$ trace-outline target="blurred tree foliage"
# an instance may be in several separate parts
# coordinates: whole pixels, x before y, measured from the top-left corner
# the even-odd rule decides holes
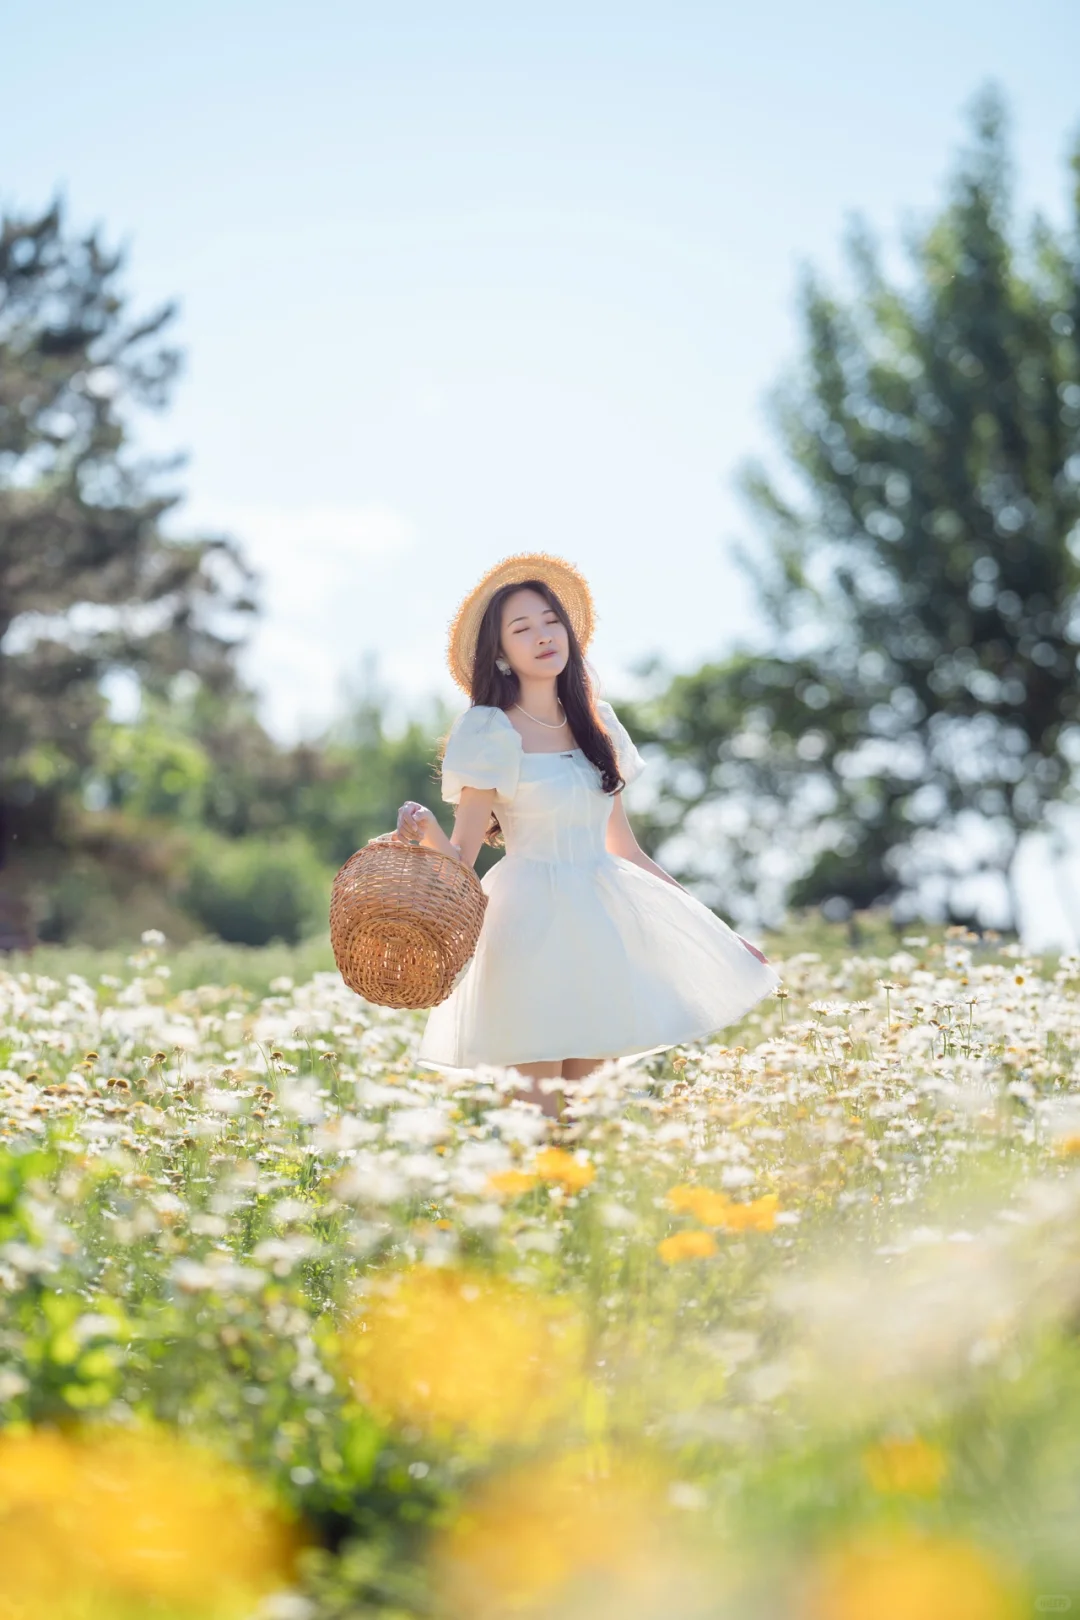
[[[285,748],[268,735],[236,670],[239,633],[253,609],[250,576],[235,544],[224,538],[173,539],[163,532],[164,518],[183,496],[161,482],[178,462],[139,460],[132,448],[137,412],[166,407],[181,357],[164,339],[174,308],[133,317],[120,284],[124,262],[98,239],[68,232],[59,203],[39,217],[0,220],[0,866],[0,895],[29,895],[42,938],[108,941],[159,925],[178,938],[205,929],[246,944],[295,938],[324,922],[331,871],[362,842],[391,827],[404,797],[431,798],[436,737],[449,718],[438,707],[395,730],[380,694],[367,690],[331,735]],[[118,673],[139,693],[137,718],[124,725],[111,718],[104,690]]]
[[[176,464],[141,461],[131,449],[131,416],[138,409],[161,409],[168,400],[180,357],[162,338],[175,312],[168,306],[143,317],[132,315],[120,285],[123,257],[106,249],[95,231],[82,239],[68,235],[58,202],[38,218],[4,217],[0,223],[0,806],[0,834],[6,843],[51,848],[64,841],[63,814],[93,763],[95,724],[105,712],[102,678],[120,669],[134,673],[145,691],[163,696],[179,671],[216,694],[234,685],[232,617],[251,609],[247,576],[235,548],[225,539],[170,540],[162,533],[162,519],[180,497],[160,488],[160,475]]]
[[[275,743],[259,723],[250,696],[236,692],[226,702],[200,691],[188,701],[145,702],[137,722],[101,724],[97,745],[97,773],[90,779],[90,797],[102,812],[130,818],[133,826],[187,831],[172,885],[176,902],[204,930],[236,943],[263,944],[277,938],[292,943],[326,922],[331,874],[362,842],[395,826],[397,808],[408,797],[438,805],[433,764],[438,735],[450,722],[441,706],[391,728],[386,698],[373,689],[361,694],[350,712],[324,737],[289,748]]]
[[[973,147],[960,161],[945,210],[909,247],[915,273],[906,291],[889,283],[865,229],[857,228],[849,245],[856,295],[844,303],[811,277],[802,297],[806,347],[800,374],[778,394],[775,417],[791,475],[782,484],[752,465],[744,481],[763,533],[750,555],[740,552],[771,636],[768,652],[745,651],[676,680],[635,716],[642,737],[663,745],[665,787],[647,828],[654,843],[670,840],[688,815],[715,864],[688,869],[713,881],[726,902],[769,881],[797,904],[892,902],[907,910],[971,920],[979,874],[1008,882],[1017,842],[1069,788],[1080,749],[1080,184],[1080,144],[1073,159],[1072,229],[1064,239],[1039,219],[1022,250],[1013,241],[1003,108],[992,91],[975,104]]]
[[[205,932],[234,943],[262,946],[276,939],[293,945],[326,926],[329,875],[302,832],[294,831],[275,838],[251,836],[240,839],[227,839],[204,835],[196,838],[187,860],[178,899]]]
[[[200,695],[191,703],[146,701],[138,718],[130,723],[103,722],[96,738],[96,774],[89,782],[93,803],[140,818],[157,817],[207,829],[228,838],[283,834],[301,827],[321,860],[336,867],[363,842],[394,827],[398,806],[407,798],[430,799],[438,778],[433,765],[437,734],[449,726],[449,716],[438,704],[422,716],[411,716],[401,729],[391,728],[388,699],[374,691],[360,695],[355,706],[325,736],[289,747],[278,744],[264,731],[249,694],[237,694],[225,704]]]

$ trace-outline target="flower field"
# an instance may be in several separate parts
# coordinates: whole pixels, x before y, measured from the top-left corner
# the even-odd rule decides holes
[[[423,1019],[365,1005],[332,974],[178,986],[173,954],[152,938],[124,964],[66,972],[18,962],[0,976],[0,1608],[5,1620],[344,1620],[348,1617],[573,1620],[1005,1620],[1080,1604],[1080,959],[1027,960],[1017,948],[955,932],[853,954],[839,944],[777,956],[784,989],[720,1041],[606,1068],[579,1086],[557,1128],[512,1097],[512,1076],[491,1070],[453,1082],[413,1063]]]

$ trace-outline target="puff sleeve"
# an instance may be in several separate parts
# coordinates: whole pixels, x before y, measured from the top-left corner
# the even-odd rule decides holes
[[[466,710],[454,723],[448,735],[442,762],[442,796],[447,803],[456,805],[460,800],[462,788],[468,786],[484,789],[495,789],[498,797],[509,801],[516,793],[520,771],[521,743],[514,727],[499,708],[477,705]]]
[[[620,772],[627,786],[636,779],[645,768],[645,762],[631,738],[610,704],[602,700],[597,703],[597,712],[613,743]]]

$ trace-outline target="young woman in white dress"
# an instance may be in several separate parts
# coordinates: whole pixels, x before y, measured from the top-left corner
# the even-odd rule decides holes
[[[737,935],[642,851],[627,820],[621,791],[646,765],[609,703],[596,700],[583,657],[595,618],[588,586],[572,565],[541,553],[508,558],[491,570],[464,601],[450,629],[450,672],[472,699],[447,736],[442,762],[442,795],[457,808],[452,837],[447,839],[431,810],[411,800],[399,809],[396,835],[473,864],[483,843],[505,838],[506,854],[481,880],[489,901],[476,953],[448,998],[430,1012],[418,1056],[423,1065],[452,1070],[486,1064],[516,1068],[531,1084],[522,1095],[557,1114],[557,1088],[538,1087],[539,1080],[579,1080],[608,1058],[653,1052],[708,1035],[736,1021],[780,982],[761,952]]]

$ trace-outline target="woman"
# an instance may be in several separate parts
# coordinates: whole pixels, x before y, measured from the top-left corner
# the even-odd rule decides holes
[[[505,835],[506,855],[482,880],[489,901],[477,951],[448,999],[430,1012],[418,1059],[431,1067],[511,1066],[532,1082],[527,1097],[549,1113],[558,1113],[557,1087],[538,1087],[539,1080],[580,1080],[607,1058],[658,1051],[708,1035],[740,1018],[780,981],[761,953],[739,937],[641,850],[626,818],[621,789],[639,775],[645,763],[609,704],[595,699],[583,659],[593,628],[592,600],[586,583],[568,563],[540,553],[506,558],[466,597],[450,629],[450,671],[473,702],[450,729],[442,762],[442,797],[457,808],[452,839],[446,838],[431,810],[410,800],[399,811],[396,835],[473,864],[482,844]]]

